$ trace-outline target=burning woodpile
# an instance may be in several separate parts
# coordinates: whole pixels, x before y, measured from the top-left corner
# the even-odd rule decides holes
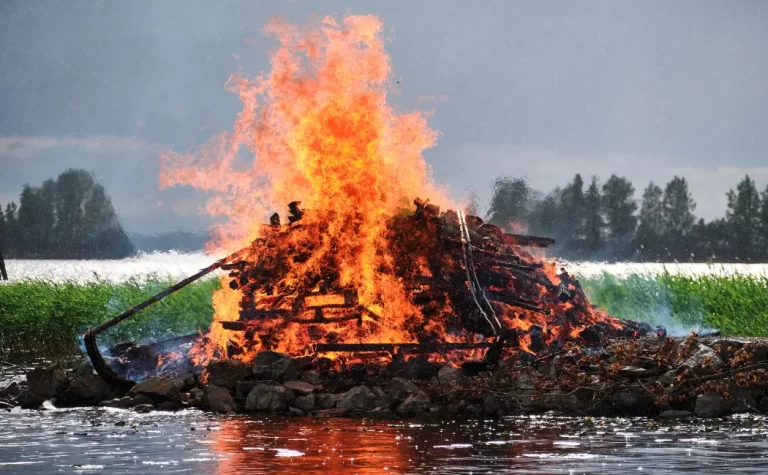
[[[591,307],[578,281],[552,263],[536,258],[524,249],[550,246],[553,239],[506,233],[500,228],[456,209],[440,213],[439,207],[416,198],[414,210],[393,216],[386,225],[387,252],[393,259],[377,270],[397,282],[406,291],[407,303],[399,308],[408,314],[398,316],[395,325],[385,321],[387,303],[380,294],[366,305],[360,301],[355,285],[344,285],[337,262],[340,256],[329,251],[298,279],[289,277],[291,269],[312,259],[322,241],[313,238],[328,231],[322,220],[304,221],[305,212],[296,201],[289,205],[289,224],[280,226],[280,216],[274,213],[269,226],[241,259],[221,266],[229,272],[229,289],[239,295],[237,318],[218,322],[226,332],[236,332],[210,356],[235,358],[248,361],[260,350],[281,350],[295,356],[330,353],[348,353],[350,358],[362,358],[364,353],[430,353],[445,356],[452,352],[493,349],[487,356],[496,360],[510,352],[523,351],[533,355],[545,349],[560,348],[569,340],[595,346],[605,338],[644,336],[652,330],[648,325],[618,321]],[[335,248],[333,240],[325,245]]]

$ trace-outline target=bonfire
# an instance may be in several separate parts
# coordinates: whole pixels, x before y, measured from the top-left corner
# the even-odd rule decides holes
[[[272,71],[253,77],[234,75],[228,83],[244,104],[232,129],[189,155],[165,153],[160,181],[163,186],[192,185],[212,196],[205,209],[220,219],[211,251],[237,250],[168,289],[86,333],[85,345],[92,364],[69,373],[58,367],[36,369],[27,374],[27,383],[0,394],[25,407],[39,407],[48,397],[61,406],[97,404],[142,410],[200,407],[219,412],[263,412],[288,414],[417,414],[451,412],[498,414],[556,410],[576,414],[652,414],[666,411],[668,417],[717,416],[746,408],[768,410],[768,395],[764,395],[768,346],[731,340],[708,341],[694,335],[681,342],[643,324],[615,319],[593,307],[576,278],[544,254],[552,239],[512,233],[467,213],[433,184],[422,152],[435,143],[438,133],[428,127],[425,112],[401,112],[388,104],[391,70],[379,19],[371,16],[352,16],[299,28],[276,21],[265,28],[280,44],[271,54]],[[213,296],[214,318],[207,332],[148,344],[125,342],[100,350],[97,336],[171,293],[216,270],[222,283]]]

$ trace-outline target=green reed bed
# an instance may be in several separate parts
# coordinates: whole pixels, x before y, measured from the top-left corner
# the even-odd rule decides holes
[[[30,357],[49,357],[53,358],[73,355],[79,352],[79,337],[86,329],[105,321],[173,284],[168,281],[145,279],[121,283],[97,282],[88,283],[32,281],[0,285],[0,357],[8,359],[26,359]],[[211,296],[213,292],[219,285],[218,280],[212,279],[193,284],[153,305],[99,337],[99,341],[107,344],[113,342],[140,339],[172,332],[184,334],[207,328],[212,318]]]
[[[593,302],[614,316],[663,325],[678,332],[686,332],[696,327],[721,330],[724,334],[748,336],[768,336],[768,276],[716,275],[689,276],[666,273],[658,275],[633,275],[621,279],[607,273],[597,278],[584,278],[580,281]],[[171,285],[169,281],[145,279],[116,284],[105,282],[85,283],[59,283],[35,281],[0,284],[0,358],[17,360],[35,357],[61,358],[80,354],[79,336],[88,328],[96,325],[140,302]],[[214,279],[195,283],[143,311],[100,337],[99,342],[107,343],[161,336],[168,332],[184,334],[207,329],[212,317],[211,296],[220,283]]]
[[[600,277],[580,280],[592,302],[614,316],[687,329],[694,327],[718,330],[727,335],[754,336],[768,336],[768,277],[736,274],[728,275],[715,274],[692,276],[665,273],[658,275],[633,275],[622,279],[605,273]]]

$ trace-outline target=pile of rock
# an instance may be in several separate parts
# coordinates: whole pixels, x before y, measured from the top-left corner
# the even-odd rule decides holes
[[[703,342],[694,337],[681,341],[671,339],[626,341],[600,349],[573,346],[540,358],[510,357],[495,368],[486,368],[480,361],[469,361],[460,368],[434,363],[421,356],[386,364],[351,364],[338,369],[327,359],[294,358],[270,351],[259,353],[251,364],[232,359],[211,362],[200,375],[192,371],[168,377],[153,377],[139,383],[127,392],[117,390],[101,380],[87,363],[72,372],[57,366],[29,370],[25,383],[15,383],[0,391],[0,407],[38,408],[48,399],[57,407],[86,406],[106,406],[140,411],[163,410],[171,411],[194,407],[219,413],[259,413],[301,416],[355,415],[406,417],[430,414],[454,413],[499,415],[555,411],[571,415],[625,415],[670,418],[723,416],[731,413],[768,411],[768,343],[727,340]]]

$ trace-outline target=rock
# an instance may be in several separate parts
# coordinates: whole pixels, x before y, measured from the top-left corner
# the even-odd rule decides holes
[[[315,392],[317,388],[313,385],[305,381],[295,380],[286,381],[283,385],[298,395],[303,396]]]
[[[694,414],[688,411],[678,410],[668,410],[659,414],[659,418],[663,420],[671,420],[688,419],[694,417]]]
[[[88,374],[92,374],[95,372],[93,367],[90,361],[86,360],[77,367],[74,372],[74,376],[79,376]],[[105,361],[109,357],[104,357]]]
[[[301,379],[313,385],[318,386],[322,383],[321,377],[319,373],[315,371],[306,371],[302,373]]]
[[[590,406],[590,402],[582,401],[575,393],[549,392],[536,397],[531,403],[523,405],[524,409],[529,412],[554,411],[568,415],[585,413]]]
[[[418,391],[410,395],[400,404],[396,407],[396,412],[401,413],[416,413],[428,411],[430,406],[431,402],[428,396],[424,391],[418,390]]]
[[[154,406],[150,404],[144,404],[133,407],[133,411],[139,413],[148,413],[154,410]]]
[[[296,379],[299,365],[295,360],[285,354],[269,351],[265,351],[257,354],[253,365],[252,372],[256,379],[266,380],[285,381]]]
[[[15,398],[15,402],[23,409],[38,409],[48,399],[45,397],[40,395],[33,392],[27,388],[23,388],[20,394]]]
[[[170,401],[181,402],[181,394],[178,387],[173,382],[171,379],[160,377],[154,377],[138,384],[131,389],[130,393],[133,395],[143,394],[150,397],[157,402]]]
[[[180,401],[166,401],[159,403],[155,408],[160,411],[167,411],[174,412],[180,410],[182,406]]]
[[[625,366],[619,369],[619,375],[630,378],[640,378],[644,376],[648,373],[648,370],[642,368],[630,366]]]
[[[326,393],[320,393],[315,396],[315,404],[318,409],[331,409],[335,408],[341,396],[341,395],[332,394]]]
[[[113,388],[96,374],[85,374],[75,378],[67,388],[55,400],[56,405],[62,407],[89,406],[94,406],[103,400],[112,397]]]
[[[229,359],[210,362],[207,367],[208,377],[207,383],[210,384],[232,390],[234,390],[238,381],[246,379],[252,374],[252,366],[239,360]]]
[[[294,407],[290,407],[289,409],[288,407],[288,415],[294,417],[302,417],[306,414],[302,410]]]
[[[197,379],[194,373],[188,372],[177,377],[172,380],[173,384],[178,388],[180,392],[185,392],[191,389],[197,385]]]
[[[670,370],[663,374],[657,381],[666,388],[670,388],[669,387],[674,385],[678,382],[677,378],[677,374],[675,370]]]
[[[419,387],[407,379],[400,377],[395,377],[390,380],[385,389],[386,395],[394,401],[398,403],[404,401],[409,396],[419,391]]]
[[[443,366],[439,371],[437,376],[439,383],[453,387],[457,385],[462,377],[463,373],[461,369],[449,366]]]
[[[647,392],[641,387],[622,389],[611,395],[611,402],[616,409],[624,415],[631,416],[646,416],[652,414],[655,407],[655,402]]]
[[[154,405],[155,401],[147,395],[143,394],[139,394],[129,398],[128,407],[132,407],[149,404],[150,405]]]
[[[721,417],[729,414],[733,405],[733,402],[725,399],[721,396],[719,394],[708,392],[699,395],[696,399],[695,408],[694,412],[698,417],[707,418]]]
[[[69,385],[69,381],[64,370],[58,365],[54,365],[47,368],[37,368],[33,369],[26,374],[29,390],[34,393],[45,398],[50,398],[55,397],[62,393]]]
[[[237,412],[237,406],[229,391],[225,388],[209,384],[203,391],[202,404],[205,408],[213,412],[220,413],[231,414]]]
[[[716,370],[723,366],[723,362],[722,361],[714,350],[708,346],[701,344],[699,344],[692,354],[682,362],[682,366],[690,369],[701,368],[712,370]]]
[[[285,412],[294,400],[296,395],[284,386],[267,384],[257,384],[249,394],[246,401],[246,410],[253,412]]]
[[[376,406],[376,396],[371,390],[366,387],[361,385],[353,388],[341,396],[336,406],[341,409],[348,412],[367,411],[374,409]]]
[[[308,394],[308,395],[297,397],[294,403],[295,407],[305,412],[310,412],[315,409],[316,399],[314,394]]]
[[[0,398],[5,399],[15,399],[21,394],[23,387],[17,383],[14,382],[9,385],[1,390],[0,391]]]
[[[189,391],[187,399],[189,405],[193,407],[202,407],[203,390],[199,388],[194,388]]]
[[[737,388],[735,393],[731,410],[732,413],[745,413],[755,411],[759,404],[759,400],[762,394],[760,389]]]
[[[235,398],[243,400],[247,398],[249,393],[253,390],[254,387],[260,384],[266,384],[263,382],[251,380],[246,380],[244,381],[238,381],[235,388]]]

